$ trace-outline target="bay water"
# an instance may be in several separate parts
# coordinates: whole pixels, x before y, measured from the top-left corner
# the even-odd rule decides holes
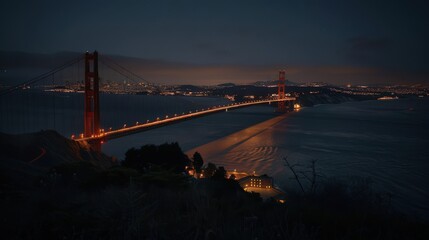
[[[109,141],[103,145],[102,151],[107,154],[122,159],[129,148],[149,144],[160,144],[166,142],[178,142],[184,151],[190,156],[196,151],[202,153],[205,163],[212,162],[227,169],[274,176],[276,185],[285,189],[296,187],[296,182],[290,179],[290,173],[284,165],[284,158],[304,169],[315,159],[317,172],[326,178],[348,179],[354,177],[371,179],[376,190],[392,194],[393,205],[404,212],[429,219],[429,98],[409,98],[389,101],[368,101],[316,106],[284,114],[276,113],[274,107],[269,105],[250,107],[211,115]],[[59,93],[41,94],[36,91],[25,95],[15,94],[0,101],[0,131],[8,133],[23,133],[47,129],[55,129],[68,138],[72,134],[79,134],[83,128],[83,95],[75,93]],[[130,125],[176,113],[180,113],[227,103],[223,98],[198,97],[123,95],[101,95],[101,108],[102,128],[120,128],[125,124]]]

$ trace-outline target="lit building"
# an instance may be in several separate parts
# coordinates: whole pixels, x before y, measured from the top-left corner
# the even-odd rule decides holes
[[[244,190],[248,192],[252,192],[259,193],[262,198],[265,199],[273,199],[278,202],[281,203],[285,203],[286,196],[284,192],[280,189],[275,187],[273,178],[268,176],[264,174],[260,176],[252,175],[244,177],[238,180],[239,183]]]
[[[244,188],[251,187],[262,188],[266,188],[270,189],[273,188],[273,178],[270,177],[264,174],[265,175],[257,176],[253,175],[244,177],[238,180],[240,185]]]

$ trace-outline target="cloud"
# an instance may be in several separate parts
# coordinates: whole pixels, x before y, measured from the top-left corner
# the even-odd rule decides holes
[[[374,38],[366,37],[360,36],[362,37],[356,37],[348,39],[347,41],[349,44],[352,51],[360,52],[365,51],[365,52],[372,51],[377,51],[385,49],[390,45],[390,41],[386,38]]]
[[[230,65],[220,66],[201,66],[189,65],[184,67],[176,67],[172,66],[155,69],[148,69],[143,67],[137,70],[141,75],[145,75],[155,82],[174,84],[175,83],[180,84],[211,85],[228,82],[243,84],[264,80],[272,80],[277,79],[280,67],[276,65],[258,66],[254,65],[234,66]],[[378,83],[391,84],[422,83],[429,84],[429,72],[418,72],[371,67],[345,66],[334,65],[322,66],[303,66],[291,66],[286,68],[286,75],[289,80],[302,83],[309,82],[324,82],[343,85],[350,83],[353,84],[380,84]]]
[[[363,65],[372,66],[382,65],[388,61],[390,56],[389,57],[390,48],[392,44],[390,40],[386,38],[380,37],[374,37],[360,36],[345,40],[345,48],[343,51],[347,60],[351,61],[351,62]]]
[[[30,68],[51,69],[57,67],[78,57],[82,53],[70,52],[61,52],[53,54],[30,53],[26,52],[6,51],[0,51],[0,68],[6,69],[25,68]]]
[[[194,45],[193,46],[196,52],[203,52],[207,54],[209,56],[219,56],[223,57],[228,56],[232,54],[232,52],[225,47],[221,47],[212,43],[205,42],[203,43],[198,43]]]
[[[289,75],[291,79],[297,82],[308,82],[321,81],[334,84],[344,85],[349,83],[354,84],[410,84],[423,83],[428,86],[429,82],[429,71],[413,71],[401,69],[395,69],[380,67],[365,67],[345,65],[332,65],[330,66],[303,66],[292,68]]]
[[[161,84],[178,84],[211,85],[228,82],[233,82],[239,84],[245,84],[260,81],[277,79],[279,69],[283,69],[286,66],[280,64],[260,65],[244,65],[194,64],[169,61],[158,59],[148,59],[134,58],[122,56],[105,55],[101,54],[101,58],[110,59],[151,82]],[[400,69],[396,69],[381,67],[372,67],[349,65],[290,65],[286,67],[286,74],[288,79],[295,82],[317,82],[321,81],[334,84],[366,84],[389,83],[393,84],[402,83],[422,83],[429,84],[429,71],[415,71]],[[48,66],[61,64],[61,61],[76,55],[80,53],[74,53],[52,54],[54,55],[19,53],[17,54],[0,52],[0,62],[9,68],[15,68],[20,69],[24,68],[37,67],[49,70]],[[100,76],[104,79],[111,81],[123,81],[123,76],[114,73],[101,63],[100,66]],[[356,41],[356,47],[369,49],[378,47],[380,43],[370,43],[367,41]],[[6,59],[14,59],[10,62]],[[82,75],[83,66],[80,71]]]

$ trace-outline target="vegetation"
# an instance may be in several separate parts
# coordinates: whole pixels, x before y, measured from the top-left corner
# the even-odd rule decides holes
[[[193,156],[193,165],[197,174],[198,179],[200,175],[201,174],[201,170],[204,163],[203,159],[200,153],[199,152],[195,152]]]
[[[151,145],[147,145],[143,146],[139,149],[134,148],[130,149],[126,152],[126,157],[122,164],[124,167],[128,167],[133,168],[142,172],[146,172],[151,170],[153,168],[159,168],[168,169],[178,173],[185,171],[185,167],[190,166],[191,162],[187,155],[184,154],[178,144],[179,143],[172,143],[170,144],[166,143],[159,146]]]
[[[429,224],[406,218],[392,211],[387,197],[371,192],[370,182],[365,180],[357,180],[345,185],[333,179],[320,184],[316,191],[304,191],[304,193],[289,193],[284,205],[273,200],[264,201],[256,194],[245,192],[235,180],[226,179],[226,170],[209,162],[206,167],[200,166],[206,178],[196,179],[185,174],[186,168],[196,168],[200,164],[195,153],[192,162],[183,153],[177,143],[156,146],[149,145],[127,151],[127,157],[121,164],[104,170],[88,162],[65,163],[51,169],[45,176],[35,179],[33,185],[26,188],[16,188],[14,183],[6,177],[0,175],[0,203],[2,235],[4,239],[427,239],[429,235]]]

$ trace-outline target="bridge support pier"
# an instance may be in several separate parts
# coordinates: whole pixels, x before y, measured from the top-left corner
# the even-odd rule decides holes
[[[92,137],[96,136],[100,134],[100,119],[99,96],[99,86],[98,63],[98,54],[96,50],[92,53],[87,52],[85,55],[85,91],[84,98],[85,96],[84,111],[84,137]],[[95,151],[101,151],[101,142],[97,143],[91,143]]]
[[[284,99],[286,95],[285,94],[285,70],[280,70],[279,72],[278,89],[278,99]],[[278,102],[278,106],[277,111],[280,112],[286,112],[286,102],[284,101],[280,101],[282,102]]]

